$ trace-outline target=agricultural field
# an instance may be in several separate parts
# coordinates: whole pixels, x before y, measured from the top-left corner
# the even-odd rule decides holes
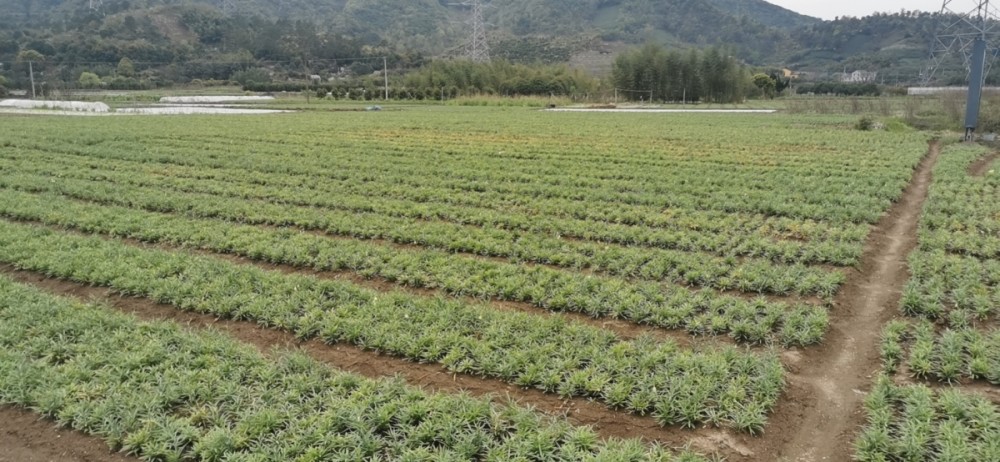
[[[81,118],[7,117],[0,153],[0,411],[27,410],[103,440],[112,452],[144,460],[506,460],[695,461],[846,460],[867,450],[872,424],[855,440],[865,389],[889,405],[922,397],[892,388],[909,384],[867,377],[865,368],[891,360],[894,368],[920,366],[920,354],[931,358],[919,380],[1000,380],[999,338],[988,330],[997,301],[995,257],[1000,253],[992,180],[967,180],[965,170],[983,151],[950,146],[928,182],[940,144],[919,131],[857,131],[851,117],[768,114],[641,114],[553,113],[530,109],[416,106],[373,112],[309,112],[266,116]],[[922,209],[918,248],[908,262],[914,277],[904,288],[908,247],[891,243],[916,233]],[[941,350],[966,350],[958,372],[942,371]],[[889,323],[899,309],[918,320]],[[926,208],[917,178],[932,190]],[[990,408],[977,400],[960,406]]]
[[[1000,388],[1000,332],[996,331],[997,309],[1000,304],[1000,263],[997,243],[1000,215],[996,200],[1000,182],[993,167],[996,156],[982,146],[948,146],[938,162],[920,223],[918,248],[909,256],[910,279],[905,286],[899,306],[901,317],[885,326],[881,346],[884,370],[866,404],[868,424],[856,443],[856,459],[865,461],[910,460],[956,461],[961,460],[1000,460]]]

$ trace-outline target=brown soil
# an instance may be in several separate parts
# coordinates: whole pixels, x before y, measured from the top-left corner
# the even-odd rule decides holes
[[[112,453],[107,445],[100,439],[73,430],[58,427],[55,423],[29,411],[9,406],[0,406],[0,462],[130,462],[139,460],[119,453]]]
[[[802,462],[825,461],[851,461],[853,438],[864,423],[863,399],[881,365],[878,347],[882,326],[896,315],[902,288],[909,277],[906,259],[917,243],[916,231],[923,203],[928,195],[933,168],[940,154],[940,143],[931,142],[928,154],[918,167],[911,182],[900,199],[878,223],[868,238],[859,268],[850,272],[848,280],[836,298],[831,315],[831,328],[822,346],[784,355],[785,363],[791,371],[789,390],[767,428],[768,435],[752,446],[757,454],[771,454],[765,460]]]
[[[0,272],[20,282],[33,285],[54,294],[98,301],[144,320],[167,320],[195,329],[213,329],[255,346],[264,354],[272,354],[275,349],[295,349],[335,368],[373,378],[400,376],[409,384],[429,390],[453,393],[466,392],[474,396],[492,396],[501,401],[510,399],[551,415],[564,416],[574,424],[592,426],[602,437],[641,438],[679,448],[689,443],[696,449],[706,452],[731,452],[736,454],[749,452],[726,430],[704,428],[692,431],[675,428],[664,428],[651,417],[644,417],[613,410],[600,403],[581,398],[566,399],[534,389],[524,389],[495,380],[450,372],[436,364],[421,364],[344,344],[329,345],[317,340],[302,341],[289,332],[266,328],[249,322],[218,319],[210,315],[181,311],[169,305],[158,304],[147,299],[121,296],[106,288],[94,287],[46,277],[37,273],[17,270],[9,265],[0,265]]]
[[[1000,156],[1000,152],[990,154],[978,160],[969,166],[968,171],[968,175],[975,177],[981,177],[986,175],[992,167],[994,161]]]

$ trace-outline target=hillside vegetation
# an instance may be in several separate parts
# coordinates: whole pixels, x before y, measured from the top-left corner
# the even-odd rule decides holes
[[[336,64],[317,70],[315,64],[295,64],[295,70],[305,75],[354,63],[344,58],[393,55],[393,61],[403,65],[420,64],[425,57],[459,56],[465,40],[469,8],[442,0],[285,0],[270,2],[259,0],[235,0],[236,11],[224,11],[221,0],[105,0],[98,10],[89,10],[88,3],[57,0],[0,0],[0,6],[7,14],[0,18],[0,61],[12,66],[19,50],[34,49],[45,55],[50,63],[116,63],[125,56],[136,62],[171,63],[207,62],[194,70],[187,66],[163,78],[177,81],[196,74],[202,78],[227,78],[235,69],[206,63],[238,63],[237,69],[262,61],[312,63],[337,60]],[[908,12],[824,21],[808,17],[760,0],[493,0],[486,10],[493,55],[516,63],[569,63],[579,53],[594,52],[610,55],[635,44],[658,43],[681,51],[723,45],[737,58],[750,65],[782,66],[822,73],[856,70],[880,71],[882,76],[902,82],[915,80],[926,62],[927,48],[937,23],[936,14]],[[80,68],[60,66],[78,75]]]

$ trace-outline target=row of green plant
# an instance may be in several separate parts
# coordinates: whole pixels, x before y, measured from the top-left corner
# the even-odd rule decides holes
[[[420,122],[405,111],[391,111],[374,118],[332,113],[324,126],[305,116],[289,116],[296,123],[265,124],[273,129],[234,133],[218,130],[218,122],[188,129],[182,137],[168,126],[156,133],[106,133],[100,129],[71,138],[64,134],[52,134],[44,140],[54,147],[85,149],[98,143],[107,148],[117,148],[123,142],[152,142],[167,155],[171,146],[216,152],[213,157],[177,159],[192,164],[216,163],[221,160],[238,162],[259,158],[268,169],[277,157],[323,170],[326,161],[352,160],[387,167],[399,162],[420,166],[421,160],[452,161],[437,167],[448,170],[468,164],[506,166],[507,170],[488,169],[463,171],[463,178],[487,175],[512,181],[539,172],[539,167],[574,170],[573,178],[616,179],[671,177],[671,170],[709,167],[750,177],[758,171],[780,172],[789,176],[824,175],[842,182],[861,173],[906,177],[894,167],[909,165],[914,156],[903,153],[924,151],[923,138],[908,134],[867,134],[845,131],[844,125],[852,119],[807,119],[775,116],[766,120],[724,115],[707,116],[687,115],[668,119],[674,128],[667,138],[654,132],[637,132],[663,121],[663,117],[626,116],[629,120],[616,119],[614,114],[593,115],[564,113],[485,113],[472,108],[446,110],[423,107]],[[712,129],[718,136],[713,143],[706,143],[697,128],[712,121],[725,123]],[[10,145],[27,145],[39,139],[16,134],[4,142]],[[570,122],[565,128],[542,131],[551,120]],[[872,156],[872,150],[882,150],[896,155]],[[510,124],[501,131],[492,124]],[[634,144],[641,140],[656,143],[651,145]],[[757,130],[755,137],[746,136],[748,130]],[[598,122],[609,118],[610,127]],[[731,138],[741,135],[739,144]],[[244,152],[235,147],[251,148]]]
[[[953,462],[1000,460],[1000,408],[984,396],[955,389],[935,390],[923,385],[896,385],[887,375],[881,375],[865,401],[867,423],[854,444],[854,459],[863,462],[908,461]]]
[[[996,215],[1000,208],[992,199],[1000,187],[1000,179],[997,175],[988,173],[980,177],[972,176],[969,169],[972,164],[990,152],[987,148],[977,145],[956,145],[948,147],[942,160],[935,172],[935,185],[930,194],[923,219],[928,229],[936,230],[941,229],[959,232],[981,232],[993,235],[1000,226],[997,222]]]
[[[175,171],[165,176],[152,168],[136,169],[102,163],[99,169],[90,162],[67,162],[61,158],[35,158],[8,161],[0,158],[0,169],[37,175],[107,182],[137,187],[201,193],[236,198],[262,200],[272,203],[306,206],[420,220],[446,221],[450,223],[575,239],[633,246],[644,246],[728,255],[759,257],[786,263],[824,263],[847,265],[856,263],[861,251],[858,238],[847,241],[833,240],[817,234],[824,232],[839,236],[848,234],[839,229],[810,222],[793,222],[757,216],[723,215],[716,222],[677,219],[669,222],[675,229],[664,229],[530,214],[514,210],[504,211],[475,207],[374,197],[353,190],[346,193],[326,184],[302,186],[295,180],[261,182],[258,176],[241,175],[242,179],[231,181],[212,178],[193,178],[178,176]],[[866,228],[858,226],[859,233],[863,239]]]
[[[920,238],[921,249],[928,252],[938,250],[974,257],[987,263],[1000,257],[1000,207],[994,201],[1000,189],[1000,181],[996,175],[988,173],[981,177],[971,177],[968,168],[971,163],[987,153],[983,148],[972,146],[954,146],[947,153],[949,157],[936,174],[935,187],[932,192],[922,220]]]
[[[784,265],[757,258],[720,257],[715,255],[663,249],[638,248],[572,241],[551,237],[443,223],[284,205],[263,201],[228,198],[211,195],[129,187],[102,182],[78,180],[19,174],[0,178],[0,188],[55,192],[79,199],[154,211],[261,225],[287,226],[364,239],[384,239],[400,244],[414,244],[447,251],[508,258],[516,262],[533,262],[569,268],[587,268],[612,275],[655,281],[670,281],[725,290],[736,289],[745,292],[833,296],[845,278],[844,273],[799,264]]]
[[[956,146],[946,148],[934,172],[934,177],[919,230],[919,248],[909,256],[911,278],[904,290],[902,309],[906,315],[942,322],[954,328],[965,328],[969,319],[982,322],[994,319],[997,314],[996,307],[1000,305],[1000,260],[994,259],[990,246],[996,239],[996,234],[985,230],[1000,228],[1000,215],[989,216],[971,205],[995,202],[995,191],[1000,182],[995,176],[973,177],[968,172],[969,165],[986,153],[980,146]],[[982,229],[976,229],[976,225],[990,223]],[[973,224],[971,228],[964,223],[967,218]]]
[[[912,277],[904,289],[902,308],[906,315],[929,319],[947,321],[954,315],[958,318],[973,317],[982,321],[995,316],[1000,305],[1000,260],[983,260],[973,257],[948,254],[943,250],[925,251],[919,250],[912,253],[909,259]]]
[[[51,296],[0,276],[0,402],[31,409],[63,425],[104,439],[111,449],[151,460],[255,461],[270,460],[403,460],[407,461],[524,460],[552,461],[569,460],[700,461],[700,456],[634,440],[602,439],[592,430],[540,415],[516,404],[495,404],[485,399],[426,392],[408,386],[398,379],[373,380],[331,369],[299,353],[281,352],[270,358],[217,332],[188,332],[169,322],[141,322],[102,306]]]
[[[559,146],[561,161],[536,154],[535,149],[553,149],[542,140],[531,138],[523,148],[515,137],[493,135],[495,149],[475,143],[486,136],[473,134],[466,138],[444,139],[417,126],[413,131],[379,129],[380,138],[342,139],[330,140],[331,145],[322,145],[320,136],[295,133],[299,143],[289,140],[279,147],[281,140],[268,142],[240,139],[201,140],[198,136],[172,137],[172,141],[144,139],[156,143],[155,156],[178,156],[168,151],[205,153],[187,157],[184,162],[218,164],[233,162],[254,165],[253,169],[323,175],[332,172],[342,175],[353,171],[336,166],[340,158],[346,157],[365,165],[387,162],[384,168],[396,168],[395,175],[400,176],[402,160],[420,164],[423,171],[439,170],[449,174],[456,169],[472,172],[491,184],[471,183],[463,179],[455,180],[443,200],[462,192],[488,204],[516,203],[526,197],[596,201],[605,204],[627,204],[711,209],[729,212],[751,212],[857,221],[873,222],[900,192],[908,177],[900,165],[914,166],[923,148],[917,142],[885,146],[882,141],[856,144],[839,150],[829,147],[801,145],[782,147],[770,164],[755,166],[757,150],[728,150],[717,155],[701,153],[689,161],[691,146],[683,145],[654,150],[672,152],[669,163],[684,162],[687,168],[679,169],[672,166],[656,179],[658,185],[635,192],[636,182],[629,180],[614,182],[596,189],[579,187],[580,171],[648,170],[652,166],[644,162],[608,169],[608,158],[622,147],[582,163],[586,155],[568,152]],[[787,169],[784,164],[802,153],[823,149],[841,154],[838,165],[848,159],[862,161],[861,152],[871,152],[876,147],[898,152],[906,148],[910,154],[895,156],[873,156],[881,167],[861,175],[838,175],[835,182],[829,168],[816,169],[808,178],[798,174],[782,175]],[[122,151],[135,156],[135,141],[109,140],[92,147],[78,140],[65,140],[66,148],[89,154],[93,151]],[[516,167],[543,173],[527,177],[528,183],[510,181],[503,176]],[[440,163],[430,162],[429,147],[414,148],[419,144],[435,146]],[[820,165],[832,156],[825,151],[806,165]],[[567,184],[547,185],[559,170]],[[427,182],[436,175],[410,175],[410,181]],[[390,156],[379,153],[394,143],[399,143]],[[16,141],[17,146],[34,146],[28,141]],[[39,148],[52,145],[51,139],[38,144]],[[287,152],[279,155],[271,152],[280,148]],[[711,182],[700,187],[694,180]],[[729,163],[717,161],[716,157],[729,159]],[[252,147],[247,152],[237,149],[245,146]],[[539,160],[544,160],[545,168],[539,169]],[[627,149],[622,154],[633,157]],[[661,194],[669,188],[672,194]],[[784,154],[788,149],[797,154]],[[437,145],[438,141],[451,144]]]
[[[894,321],[885,328],[882,340],[881,354],[887,371],[894,373],[902,366],[910,376],[920,379],[932,379],[949,383],[957,383],[964,379],[986,380],[994,384],[1000,384],[1000,332],[995,331],[983,332],[977,329],[971,324],[961,327],[941,329],[929,321],[908,322],[904,321]]]
[[[145,297],[183,309],[256,322],[267,327],[289,329],[302,338],[318,337],[329,343],[344,342],[417,361],[437,363],[454,372],[489,377],[566,396],[584,396],[627,411],[653,415],[662,426],[716,425],[736,428],[751,433],[760,433],[784,386],[783,369],[776,353],[754,353],[731,347],[682,348],[672,341],[657,342],[647,335],[627,342],[604,330],[557,317],[545,317],[438,298],[428,298],[395,292],[375,292],[345,282],[281,273],[184,253],[136,248],[120,242],[53,231],[49,229],[1,221],[0,226],[0,261],[16,267],[82,283],[109,287],[122,294]]]
[[[770,168],[759,172],[747,172],[743,166],[740,173],[724,174],[707,165],[693,167],[693,174],[702,177],[731,178],[727,180],[712,179],[705,183],[729,183],[725,185],[712,184],[696,185],[691,176],[677,178],[678,187],[670,190],[669,176],[658,180],[659,185],[632,192],[635,183],[625,181],[624,186],[584,187],[576,183],[587,180],[569,179],[567,184],[549,184],[558,181],[550,176],[517,182],[488,178],[472,182],[462,179],[447,179],[444,187],[426,193],[436,201],[454,202],[458,200],[471,205],[486,206],[498,204],[526,206],[540,199],[544,201],[561,200],[608,207],[622,205],[711,210],[729,213],[752,213],[793,218],[855,223],[874,223],[907,183],[903,177],[887,184],[884,178],[856,176],[836,185],[828,175],[820,173],[813,178],[795,181]],[[383,179],[397,176],[410,183],[398,186],[422,192],[432,181],[430,177],[415,176],[415,172],[400,174],[401,165],[393,165],[394,173],[360,173],[338,168],[336,175]],[[265,170],[326,176],[329,166],[309,166],[297,159],[293,165],[280,160],[280,167]],[[185,155],[197,152],[212,158],[219,155],[201,142],[172,148]],[[86,149],[73,146],[64,151],[89,155],[95,150],[119,150],[129,153],[127,143]],[[17,146],[58,152],[59,147],[25,143]],[[470,168],[477,171],[503,171],[510,167],[478,165]],[[266,165],[255,165],[254,169],[268,168]],[[470,195],[457,200],[454,195]],[[420,161],[423,165],[432,164],[425,159]],[[220,161],[210,165],[228,165]],[[167,149],[159,146],[160,155]]]
[[[974,220],[970,223],[966,223],[949,229],[922,229],[919,235],[921,248],[926,250],[941,249],[951,253],[973,256],[981,259],[996,260],[1000,258],[1000,229],[994,228],[1000,224],[1000,220],[983,219],[985,220]]]
[[[405,286],[441,290],[451,294],[529,303],[548,310],[580,312],[595,317],[612,317],[669,329],[683,329],[694,335],[730,335],[739,342],[760,343],[779,341],[786,345],[804,345],[819,342],[825,334],[828,322],[826,309],[809,305],[790,306],[765,300],[749,301],[708,291],[693,292],[686,289],[651,283],[637,283],[552,269],[457,257],[438,251],[389,248],[366,242],[327,239],[307,233],[279,230],[78,202],[52,195],[36,195],[4,190],[0,194],[0,215],[93,233],[234,254],[260,261],[290,265],[322,271],[352,271],[367,277],[377,277]]]
[[[1000,303],[1000,263],[988,246],[1000,224],[1000,215],[990,215],[988,202],[995,202],[995,178],[973,178],[967,170],[970,164],[985,153],[983,148],[975,145],[946,147],[934,170],[933,180],[918,232],[919,246],[909,257],[911,278],[905,287],[899,306],[907,318],[891,322],[884,329],[880,348],[884,370],[865,402],[867,423],[855,443],[855,459],[861,461],[975,461],[1000,460],[1000,410],[994,402],[978,393],[961,387],[974,379],[1000,385],[1000,331],[995,330],[996,308]],[[923,384],[901,384],[912,380],[935,382],[937,389]]]
[[[580,201],[557,200],[524,200],[516,209],[505,205],[490,204],[441,188],[430,188],[432,183],[445,184],[429,175],[424,180],[388,170],[358,171],[363,166],[352,166],[350,171],[346,170],[321,176],[307,173],[280,173],[204,164],[171,164],[167,167],[159,163],[166,160],[160,157],[146,159],[122,150],[116,156],[111,150],[80,154],[65,152],[54,153],[32,149],[11,148],[0,153],[0,157],[12,160],[11,168],[31,169],[38,172],[53,171],[63,175],[65,169],[79,170],[133,172],[143,177],[160,176],[191,188],[197,179],[204,188],[214,180],[221,182],[217,188],[226,188],[225,183],[234,183],[255,190],[243,193],[251,197],[255,195],[293,203],[303,197],[314,204],[325,195],[345,196],[378,194],[380,199],[396,199],[410,207],[453,206],[465,211],[471,208],[517,214],[535,218],[560,217],[598,222],[603,226],[617,223],[657,228],[720,232],[733,229],[748,230],[764,228],[781,237],[811,241],[863,241],[867,234],[867,226],[842,223],[838,224],[750,214],[733,214],[707,210],[685,209],[668,209],[620,204],[613,208],[595,209]],[[469,218],[464,217],[455,221],[466,222]],[[443,218],[436,214],[427,218]]]
[[[570,147],[583,148],[575,142],[559,145],[545,144],[546,138],[428,133],[420,128],[396,129],[378,127],[375,134],[345,134],[325,146],[323,138],[307,133],[280,134],[265,139],[250,135],[245,139],[229,139],[226,134],[182,137],[165,133],[135,139],[119,136],[111,139],[49,140],[44,145],[36,139],[15,137],[4,142],[9,146],[52,150],[56,152],[94,155],[92,148],[99,145],[113,156],[128,143],[138,142],[155,143],[157,158],[173,163],[208,166],[235,164],[262,171],[275,171],[340,176],[346,166],[412,179],[412,175],[400,175],[414,169],[422,174],[471,181],[495,181],[514,184],[534,184],[539,176],[550,177],[558,185],[595,188],[603,185],[611,191],[629,191],[672,183],[711,182],[714,186],[747,184],[765,187],[774,180],[765,173],[784,175],[801,187],[840,188],[874,174],[905,178],[892,170],[909,157],[867,158],[861,156],[870,148],[899,150],[882,140],[851,146],[835,147],[824,142],[814,145],[798,142],[771,153],[762,146],[747,147],[707,146],[695,158],[690,157],[694,142],[632,152],[629,143],[593,140],[597,145],[584,152],[566,151]],[[167,158],[193,151],[212,152],[212,156],[193,158]],[[368,146],[363,158],[354,154],[374,141],[372,135],[389,137],[374,146]],[[813,177],[825,178],[830,184],[823,185],[807,182]],[[704,168],[710,168],[728,175],[705,176]],[[244,153],[237,149],[239,141],[253,150]],[[871,182],[869,187],[884,188],[883,182]],[[918,153],[921,144],[908,142]],[[441,163],[428,166],[429,159]],[[246,166],[247,159],[259,161]],[[128,159],[143,154],[132,152]],[[609,164],[617,166],[612,171],[606,168]]]

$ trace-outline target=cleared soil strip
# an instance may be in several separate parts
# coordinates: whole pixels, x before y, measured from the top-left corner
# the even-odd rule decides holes
[[[451,393],[466,392],[474,396],[494,396],[500,399],[508,398],[551,415],[565,416],[574,424],[591,426],[603,437],[642,438],[680,448],[690,442],[694,449],[708,453],[746,453],[747,449],[741,446],[729,431],[716,429],[687,430],[661,427],[654,419],[612,410],[601,404],[583,398],[566,399],[534,389],[524,389],[498,381],[449,372],[439,365],[415,363],[344,344],[329,345],[317,340],[303,341],[291,333],[263,327],[249,322],[221,320],[209,315],[183,311],[145,299],[116,295],[110,289],[88,286],[46,277],[37,273],[17,270],[8,265],[0,265],[0,272],[20,282],[30,284],[55,294],[103,302],[123,312],[134,314],[143,320],[168,320],[196,329],[212,328],[256,347],[265,354],[269,354],[276,348],[297,349],[324,363],[339,369],[369,377],[378,378],[398,375],[410,384],[427,390]]]
[[[899,200],[879,222],[868,239],[859,269],[851,272],[847,282],[835,301],[831,316],[831,328],[822,347],[805,351],[805,358],[790,367],[796,373],[790,378],[792,393],[804,393],[805,402],[792,411],[791,422],[782,422],[779,428],[793,429],[784,441],[774,446],[773,456],[762,460],[805,462],[822,461],[851,461],[853,438],[864,422],[863,399],[881,365],[878,348],[882,326],[896,315],[902,288],[909,277],[906,258],[917,245],[917,228],[923,204],[927,197],[934,167],[940,154],[940,144],[935,141],[930,143],[929,153],[917,168],[912,181]]]
[[[111,452],[105,441],[71,429],[57,427],[56,423],[29,411],[9,406],[0,406],[0,462],[134,462],[140,459]]]
[[[969,166],[968,171],[969,175],[975,177],[981,177],[986,175],[990,170],[995,160],[1000,156],[1000,152],[990,154],[978,160]]]

